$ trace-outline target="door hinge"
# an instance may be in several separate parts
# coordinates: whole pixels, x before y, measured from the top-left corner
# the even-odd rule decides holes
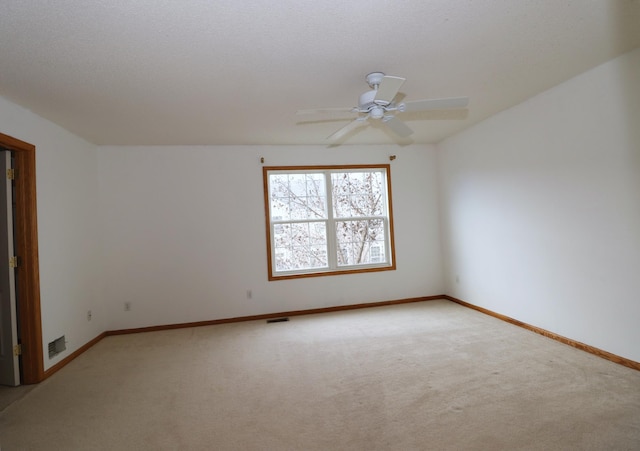
[[[9,258],[9,267],[12,268],[17,268],[19,263],[18,257],[16,256],[14,256]]]
[[[14,356],[18,356],[22,355],[22,349],[21,344],[18,344],[13,347]]]
[[[14,180],[15,178],[15,170],[12,168],[8,168],[6,171],[7,179],[10,180]]]

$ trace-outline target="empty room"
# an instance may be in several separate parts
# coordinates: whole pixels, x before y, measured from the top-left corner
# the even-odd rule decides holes
[[[82,1],[1,1],[0,6],[0,160],[6,177],[0,197],[0,355],[0,450],[571,450],[640,450],[640,0],[326,1]]]

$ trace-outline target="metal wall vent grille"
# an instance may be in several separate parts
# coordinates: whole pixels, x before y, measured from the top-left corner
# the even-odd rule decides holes
[[[289,321],[289,318],[287,317],[283,317],[281,318],[275,318],[266,320],[267,323],[271,323],[284,322]]]
[[[48,344],[48,349],[49,359],[50,359],[62,352],[66,350],[66,340],[64,335],[53,341]]]

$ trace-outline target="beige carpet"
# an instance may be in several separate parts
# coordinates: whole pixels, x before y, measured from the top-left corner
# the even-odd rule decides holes
[[[108,337],[0,413],[0,443],[2,451],[23,450],[519,450],[640,450],[640,373],[447,301],[428,302],[291,318],[289,322],[270,324],[260,321],[121,336]]]
[[[0,386],[0,413],[4,410],[10,405],[23,397],[31,390],[36,387],[33,385],[23,385],[15,387],[5,386]]]

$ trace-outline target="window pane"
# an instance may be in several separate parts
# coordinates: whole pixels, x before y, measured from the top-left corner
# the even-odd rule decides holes
[[[333,205],[334,216],[338,218],[370,216],[378,216],[383,215],[385,210],[384,206],[386,201],[385,196],[384,174],[380,171],[371,171],[369,172],[349,172],[333,173],[331,176],[332,183]]]
[[[288,174],[288,187],[292,197],[302,197],[306,196],[306,185],[305,174]]]
[[[328,266],[327,253],[326,223],[322,222],[282,224],[274,225],[274,251],[276,271],[282,271],[299,270],[317,268],[325,268]]]
[[[326,218],[326,195],[324,174],[310,173],[308,174],[271,174],[269,180],[271,215],[272,220],[297,220]]]
[[[384,221],[380,219],[374,219],[370,220],[342,221],[336,221],[336,232],[338,255],[338,266],[378,263],[386,261],[384,225]]]
[[[270,249],[269,280],[343,273],[349,269],[356,272],[394,270],[395,266],[393,254],[392,239],[389,235],[392,225],[388,187],[389,165],[376,165],[369,167],[352,165],[342,167],[332,166],[263,168],[266,186],[268,245]]]

